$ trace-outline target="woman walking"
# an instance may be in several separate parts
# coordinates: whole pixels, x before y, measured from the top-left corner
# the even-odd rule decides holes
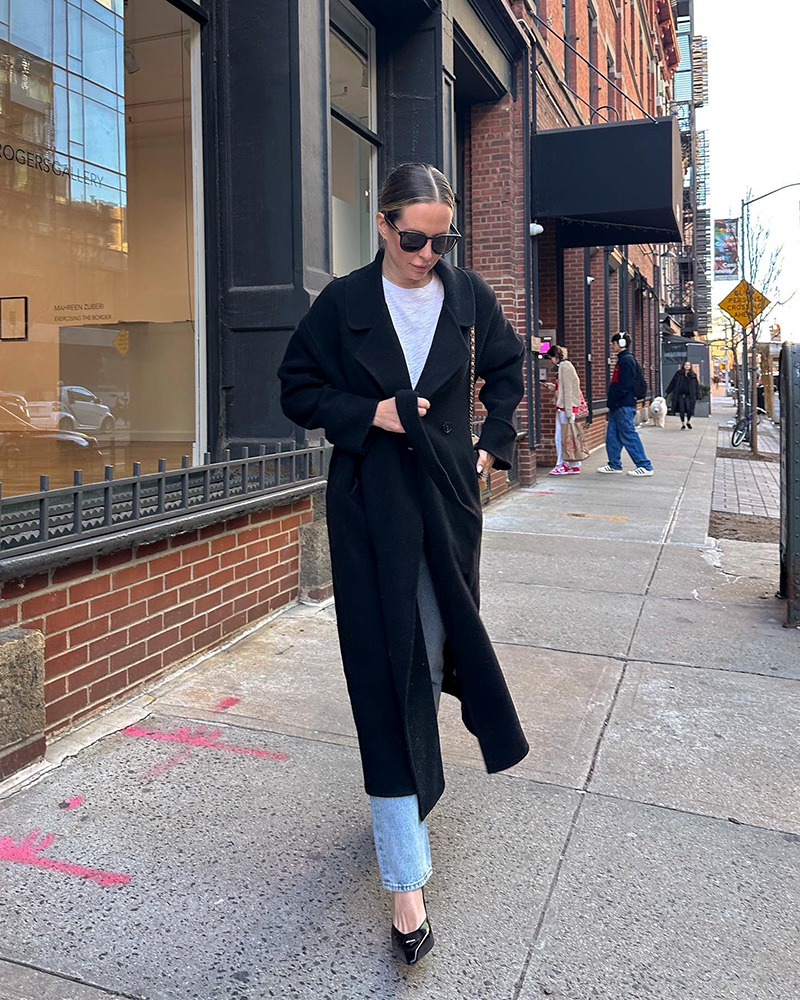
[[[681,429],[692,429],[691,420],[694,414],[696,401],[699,395],[699,381],[691,363],[687,360],[675,374],[667,387],[667,395],[672,394],[672,405],[673,411],[679,414],[681,421]]]
[[[436,715],[441,690],[461,698],[463,724],[477,737],[489,773],[512,767],[529,749],[496,657],[479,615],[478,569],[482,519],[478,477],[510,467],[516,436],[513,414],[523,394],[522,347],[489,286],[477,274],[451,266],[442,259],[461,238],[453,226],[454,196],[445,176],[428,164],[406,163],[392,170],[381,191],[376,219],[382,246],[374,262],[328,284],[293,335],[280,370],[283,412],[302,427],[323,429],[334,447],[328,479],[327,513],[341,654],[358,736],[365,784],[370,801],[377,858],[384,888],[392,892],[392,944],[400,960],[413,965],[434,946],[422,890],[432,873],[426,817],[443,792],[444,782]],[[479,396],[487,412],[478,443],[473,445],[470,404],[475,376],[485,380]]]
[[[581,460],[576,460],[575,456],[588,457],[583,440],[583,433],[575,418],[581,407],[581,391],[579,375],[573,364],[565,359],[563,349],[557,345],[552,345],[545,356],[553,363],[556,374],[555,386],[546,382],[555,392],[554,400],[556,409],[555,428],[556,466],[548,473],[552,476],[580,474],[581,469]],[[568,433],[573,439],[567,448],[565,439]],[[566,457],[570,451],[573,457]]]

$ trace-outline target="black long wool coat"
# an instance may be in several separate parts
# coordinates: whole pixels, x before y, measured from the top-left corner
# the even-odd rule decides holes
[[[666,391],[666,395],[671,397],[672,412],[687,416],[691,418],[694,414],[697,400],[699,396],[699,382],[696,374],[693,370],[688,374],[680,367],[671,380]],[[679,402],[681,396],[687,397],[682,401],[682,407]]]
[[[284,413],[304,428],[322,428],[334,446],[327,489],[327,513],[341,654],[359,740],[367,793],[378,796],[418,795],[421,819],[431,810],[445,788],[438,731],[425,645],[416,604],[420,562],[425,551],[447,637],[444,690],[461,698],[463,721],[478,739],[489,773],[507,769],[527,755],[528,746],[496,657],[479,615],[479,563],[482,517],[469,418],[470,368],[469,329],[476,326],[476,373],[485,380],[479,396],[488,413],[478,446],[495,456],[497,469],[509,468],[516,436],[513,415],[523,393],[521,341],[509,325],[491,288],[477,275],[439,261],[436,267],[446,295],[427,361],[415,391],[411,389],[407,366],[382,293],[381,252],[371,264],[327,285],[293,335],[279,372]],[[405,434],[391,433],[371,426],[378,400],[395,397]],[[417,415],[416,397],[426,397],[432,405],[424,419]]]

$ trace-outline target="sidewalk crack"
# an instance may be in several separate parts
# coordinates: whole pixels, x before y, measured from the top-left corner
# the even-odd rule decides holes
[[[511,1000],[518,1000],[525,983],[534,952],[540,937],[541,933],[559,878],[573,834],[576,828],[578,819],[584,800],[584,792],[579,792],[580,797],[572,816],[569,829],[565,838],[553,876],[538,919],[534,934],[512,994]]]

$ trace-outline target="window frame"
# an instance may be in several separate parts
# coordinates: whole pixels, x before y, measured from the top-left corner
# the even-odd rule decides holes
[[[208,23],[209,19],[209,13],[207,9],[207,0],[166,0],[166,2],[202,25]]]
[[[204,49],[207,42],[205,29],[209,23],[208,0],[164,0],[167,4],[186,16],[198,26],[190,38],[189,61],[190,85],[189,93],[190,109],[190,136],[192,191],[192,227],[194,251],[192,265],[194,269],[194,295],[192,324],[194,340],[195,394],[195,429],[192,450],[192,465],[199,466],[203,463],[208,452],[209,434],[208,334],[208,290],[210,286],[208,270],[209,261],[207,233],[205,178],[210,174],[204,132],[204,113],[207,87],[208,59]]]
[[[367,61],[369,94],[369,126],[334,104],[330,92],[330,70],[327,81],[330,113],[328,132],[329,150],[332,146],[330,119],[334,119],[371,145],[369,171],[370,203],[370,217],[377,208],[378,176],[378,155],[383,143],[377,131],[372,127],[377,125],[377,109],[376,27],[348,0],[337,0],[347,13],[363,26],[367,33],[367,51],[351,37],[343,27],[335,22],[332,7],[328,21],[328,45],[330,45],[330,32],[334,33],[344,42],[363,54]],[[374,224],[370,229],[370,256],[374,258],[378,248],[378,234]],[[335,274],[333,267],[333,212],[329,216],[329,244],[331,248],[331,273]],[[332,162],[329,155],[329,177],[332,178]],[[328,57],[330,66],[330,51]]]

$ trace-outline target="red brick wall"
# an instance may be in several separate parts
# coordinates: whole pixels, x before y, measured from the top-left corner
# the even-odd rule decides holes
[[[0,593],[0,627],[17,625],[42,631],[45,636],[45,697],[48,734],[60,730],[164,673],[184,658],[192,656],[252,621],[286,605],[299,595],[299,526],[312,519],[312,498],[305,498],[288,505],[258,512],[150,544],[102,556],[2,585]]]
[[[469,146],[467,160],[470,175],[469,204],[467,215],[469,222],[469,266],[479,272],[493,288],[509,320],[523,338],[526,332],[525,243],[527,239],[524,192],[524,163],[527,128],[523,119],[521,89],[526,83],[521,61],[517,66],[518,95],[516,102],[507,96],[498,102],[473,106],[471,115]],[[526,486],[535,480],[535,461],[526,436],[519,444],[520,481]],[[518,411],[522,428],[527,432],[527,407],[524,399]]]
[[[523,90],[527,85],[521,60],[517,67],[517,100],[508,97],[498,102],[472,108],[471,137],[466,156],[470,187],[466,213],[469,251],[468,265],[479,271],[495,289],[511,322],[522,333],[525,329],[524,239],[523,160],[526,124],[522,119]],[[607,47],[613,52],[616,69],[624,75],[616,83],[652,112],[654,88],[644,87],[640,96],[639,67],[648,65],[650,58],[639,58],[652,44],[660,72],[666,76],[658,33],[649,31],[655,24],[655,8],[651,0],[633,10],[631,0],[620,0],[621,17],[610,4],[598,4],[598,68],[605,72]],[[589,109],[562,86],[565,63],[565,45],[541,24],[536,24],[547,48],[537,51],[535,84],[538,129],[581,125],[589,120]],[[585,343],[583,250],[564,250],[563,326],[558,340],[567,346],[585,388],[587,373]],[[605,343],[602,249],[593,249],[590,272],[595,279],[591,292],[592,393],[595,400],[605,399],[607,375]],[[555,222],[541,219],[546,231],[539,237],[539,323],[543,329],[556,329],[559,305],[557,296]],[[530,453],[526,436],[520,444],[520,477],[523,485],[534,481],[536,464],[550,464],[553,459],[554,412],[549,395],[543,394],[541,414],[542,448]],[[573,43],[584,56],[589,56],[589,29],[586,5],[576,1],[568,7]],[[658,332],[653,329],[647,343],[646,326],[639,313],[634,348],[649,373],[658,348]],[[590,72],[585,63],[573,56],[569,67],[571,86],[585,100],[589,101]],[[653,247],[629,247],[629,262],[653,285]],[[609,297],[610,335],[619,331],[619,299],[617,273],[612,271]],[[562,5],[539,0],[538,11],[543,18],[552,17],[553,29],[563,35]],[[600,414],[588,430],[590,447],[602,442],[606,419]],[[526,4],[510,1],[511,15],[532,24]],[[642,113],[617,97],[613,102],[623,117],[640,117]],[[599,76],[599,103],[605,104],[608,86]],[[522,426],[527,432],[527,408],[524,400],[520,410]],[[645,51],[640,48],[640,31],[645,38]]]
[[[471,120],[471,266],[491,284],[512,324],[521,333],[525,331],[524,208],[522,185],[523,175],[523,132],[521,118],[521,101],[515,102],[507,96],[498,102],[473,106]]]

